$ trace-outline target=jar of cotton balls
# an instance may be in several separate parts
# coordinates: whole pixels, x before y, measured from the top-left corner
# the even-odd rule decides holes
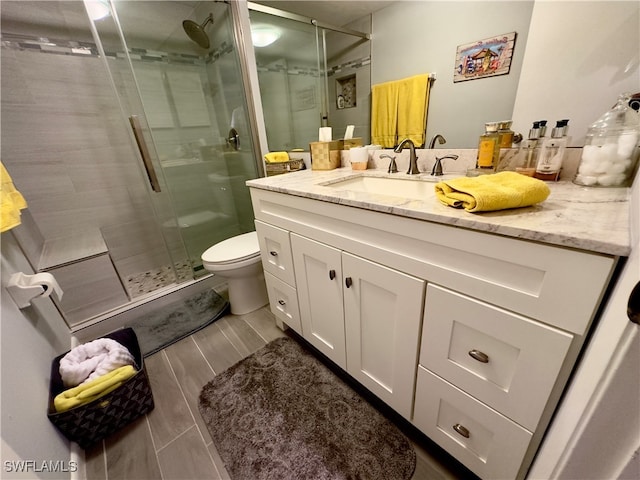
[[[610,187],[621,187],[629,185],[636,167],[640,150],[640,114],[628,106],[632,94],[621,94],[615,106],[596,121],[588,129],[579,167],[574,183],[585,186]]]

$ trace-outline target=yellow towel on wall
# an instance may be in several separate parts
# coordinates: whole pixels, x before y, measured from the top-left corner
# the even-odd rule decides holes
[[[371,89],[372,97],[371,140],[373,144],[381,145],[384,148],[390,148],[395,146],[398,142],[397,130],[398,112],[398,104],[399,82],[394,81],[373,85]]]
[[[271,152],[264,155],[264,156],[266,163],[278,163],[285,162],[289,161],[289,156],[287,152]]]
[[[70,409],[90,402],[116,389],[136,373],[135,367],[129,365],[118,368],[91,381],[73,388],[66,390],[59,394],[54,399],[54,406],[57,412],[62,412]]]
[[[6,231],[20,225],[21,221],[20,217],[21,215],[20,210],[28,207],[24,198],[15,187],[9,174],[2,163],[0,161],[0,232]]]
[[[435,184],[436,197],[444,204],[456,208],[463,208],[470,212],[491,211],[529,206],[542,202],[549,196],[550,191],[548,186],[543,181],[514,172],[506,171],[500,173],[484,175],[477,177],[461,177]]]
[[[399,81],[398,98],[397,131],[398,142],[406,138],[410,138],[416,146],[424,145],[425,141],[426,118],[430,87],[429,74],[421,74],[404,79]]]

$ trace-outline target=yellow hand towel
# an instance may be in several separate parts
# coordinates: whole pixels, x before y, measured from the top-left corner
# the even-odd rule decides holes
[[[24,198],[21,194],[15,187],[9,174],[2,163],[0,161],[0,232],[6,231],[20,225],[21,221],[20,217],[21,215],[20,210],[28,207]]]
[[[398,142],[397,128],[398,114],[398,103],[399,81],[392,81],[380,84],[373,85],[371,90],[372,96],[371,138],[373,144],[381,145],[384,148],[390,148],[395,146]]]
[[[280,163],[289,161],[289,156],[287,152],[271,152],[266,154],[265,153],[264,159],[265,158],[266,163]]]
[[[484,175],[477,177],[463,177],[441,182],[435,185],[436,196],[443,204],[457,208],[463,208],[470,212],[491,211],[529,206],[544,201],[550,194],[549,187],[543,181],[513,172],[505,171],[500,173]]]
[[[409,137],[416,146],[424,145],[425,141],[426,117],[430,85],[429,74],[421,74],[404,79],[399,81],[398,106],[397,128],[399,141]]]
[[[54,399],[54,405],[57,412],[62,412],[70,409],[90,402],[116,389],[137,372],[131,364],[118,368],[91,381],[73,388],[66,390],[59,394]]]

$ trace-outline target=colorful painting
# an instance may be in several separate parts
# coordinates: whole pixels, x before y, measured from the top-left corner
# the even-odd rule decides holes
[[[472,43],[458,46],[456,56],[454,78],[454,82],[458,82],[488,77],[509,74],[514,46],[515,44],[516,32],[511,32],[503,35],[499,35]]]

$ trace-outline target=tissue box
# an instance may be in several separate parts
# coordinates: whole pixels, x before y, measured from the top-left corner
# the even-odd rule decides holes
[[[56,412],[54,405],[54,398],[65,389],[59,371],[59,362],[66,354],[56,357],[52,363],[49,394],[48,418],[65,437],[77,443],[84,449],[89,447],[125,426],[155,408],[152,393],[147,374],[144,368],[143,359],[135,333],[132,328],[125,328],[107,335],[103,338],[111,338],[126,347],[134,358],[138,369],[135,375],[124,382],[121,386],[89,403],[61,412]]]
[[[343,148],[344,150],[348,150],[353,147],[359,147],[363,146],[363,139],[359,137],[354,137],[356,138],[347,139],[343,140]]]
[[[323,142],[311,142],[310,144],[311,162],[312,170],[330,170],[338,168],[341,166],[341,151],[343,147],[343,141],[337,141]]]

